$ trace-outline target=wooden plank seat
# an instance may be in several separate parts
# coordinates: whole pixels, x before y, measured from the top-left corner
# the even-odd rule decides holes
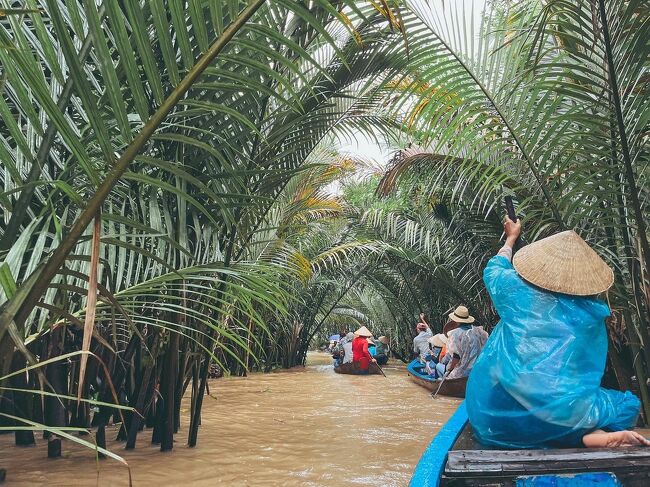
[[[552,449],[516,450],[490,449],[476,440],[468,420],[465,404],[461,403],[456,412],[434,438],[417,465],[409,487],[470,486],[513,487],[609,487],[621,485],[625,487],[650,487],[650,447],[610,449]]]
[[[596,472],[605,470],[611,472],[622,472],[646,470],[650,473],[650,448],[637,448],[605,449],[565,449],[543,450],[453,450],[449,452],[445,472],[445,476],[471,476],[478,473],[482,476],[494,475],[498,476],[506,473],[511,476],[518,475],[550,473]]]
[[[528,475],[569,474],[592,472],[609,472],[615,475],[623,485],[645,486],[650,485],[650,448],[631,448],[607,449],[567,448],[552,450],[453,450],[449,452],[443,478],[443,485],[508,485],[519,477]]]

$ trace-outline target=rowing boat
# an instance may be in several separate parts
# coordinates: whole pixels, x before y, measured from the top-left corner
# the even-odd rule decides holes
[[[524,450],[507,450],[491,449],[478,443],[474,437],[464,401],[434,438],[416,466],[409,487],[470,486],[485,486],[540,487],[545,486],[568,487],[612,487],[629,486],[638,487],[650,485],[650,448],[644,447],[587,449],[579,448]]]
[[[348,363],[344,363],[339,366],[334,368],[335,373],[342,374],[363,375],[367,374],[359,374],[359,370],[352,361]],[[376,363],[370,363],[369,370],[369,375],[379,375],[382,373],[379,367]]]
[[[424,371],[424,366],[417,359],[408,364],[407,370],[412,381],[430,391],[435,392],[439,395],[461,398],[465,398],[465,390],[467,381],[467,377],[456,379],[447,379],[442,382],[432,378]]]

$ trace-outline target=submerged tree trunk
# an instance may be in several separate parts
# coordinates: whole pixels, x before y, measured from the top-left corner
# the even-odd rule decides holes
[[[210,355],[204,352],[203,357],[203,363],[199,363],[198,367],[200,371],[199,373],[198,388],[194,394],[194,407],[192,410],[190,421],[190,430],[188,438],[188,447],[195,447],[197,442],[198,434],[198,429],[201,420],[200,415],[207,382],[210,360]]]
[[[28,420],[32,420],[32,395],[24,392],[13,391],[13,415]],[[15,430],[15,446],[29,446],[35,444],[35,440],[33,431]],[[28,389],[28,383],[26,373],[23,372],[10,378],[10,387],[17,389]],[[22,370],[26,365],[22,353],[17,351],[14,355],[12,362],[12,371]],[[24,426],[26,423],[17,422],[17,426]]]
[[[146,399],[152,396],[156,380],[156,379],[153,373],[153,365],[147,366],[142,376],[140,388],[134,406],[135,412],[131,414],[130,420],[128,425],[126,449],[134,449],[136,445],[137,435],[141,428],[145,412]]]
[[[59,360],[47,366],[46,371],[46,378],[52,387],[55,394],[67,395],[68,391],[68,366],[66,361]],[[45,423],[50,426],[56,426],[65,427],[67,424],[67,411],[62,400],[57,397],[50,396],[46,396],[45,403]],[[62,327],[56,327],[51,334],[50,348],[49,357],[55,357],[61,354],[62,349],[61,344],[64,328]],[[61,438],[54,434],[51,434],[48,439],[48,458],[55,458],[61,456],[62,450]]]
[[[119,361],[116,364],[112,379],[107,377],[104,382],[103,386],[103,390],[100,395],[101,401],[109,403],[114,401],[112,390],[107,380],[112,380],[113,386],[119,391],[128,371]],[[97,426],[96,439],[97,445],[102,448],[106,448],[105,428],[108,423],[108,420],[113,413],[113,409],[109,406],[100,406],[96,421]],[[130,363],[137,348],[140,347],[140,339],[137,334],[133,334],[126,349],[122,358],[125,363]],[[100,459],[105,457],[101,454],[99,454]]]
[[[161,384],[161,392],[163,404],[162,412],[161,451],[168,451],[173,449],[173,438],[175,426],[175,420],[177,380],[179,361],[179,334],[175,332],[171,332],[167,353],[165,354]]]

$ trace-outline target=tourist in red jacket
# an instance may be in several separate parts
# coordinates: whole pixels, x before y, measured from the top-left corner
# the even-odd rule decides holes
[[[369,374],[369,366],[371,362],[377,362],[370,354],[368,348],[368,338],[372,337],[372,333],[363,325],[360,329],[355,332],[355,337],[352,343],[353,358],[356,374]]]

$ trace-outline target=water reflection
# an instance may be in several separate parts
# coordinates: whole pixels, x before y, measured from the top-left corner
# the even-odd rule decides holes
[[[215,399],[205,399],[198,448],[190,449],[185,446],[188,424],[186,404],[183,409],[184,419],[173,453],[163,453],[149,444],[151,431],[141,432],[136,450],[125,452],[122,444],[115,442],[110,445],[112,450],[123,455],[130,465],[135,486],[197,485],[268,486],[335,486],[362,485],[401,486],[407,484],[415,464],[434,434],[453,412],[459,400],[440,397],[432,400],[426,391],[408,380],[404,366],[390,365],[384,368],[388,378],[380,376],[363,377],[334,374],[328,355],[311,354],[306,369],[254,375],[247,378],[227,378],[211,382],[210,390]],[[7,485],[128,485],[127,469],[113,461],[102,461],[97,469],[93,453],[66,443],[64,459],[47,460],[45,443],[41,440],[36,448],[19,449],[11,446],[13,438],[6,435],[0,437],[1,467],[7,468]],[[113,439],[117,431],[106,434]]]

